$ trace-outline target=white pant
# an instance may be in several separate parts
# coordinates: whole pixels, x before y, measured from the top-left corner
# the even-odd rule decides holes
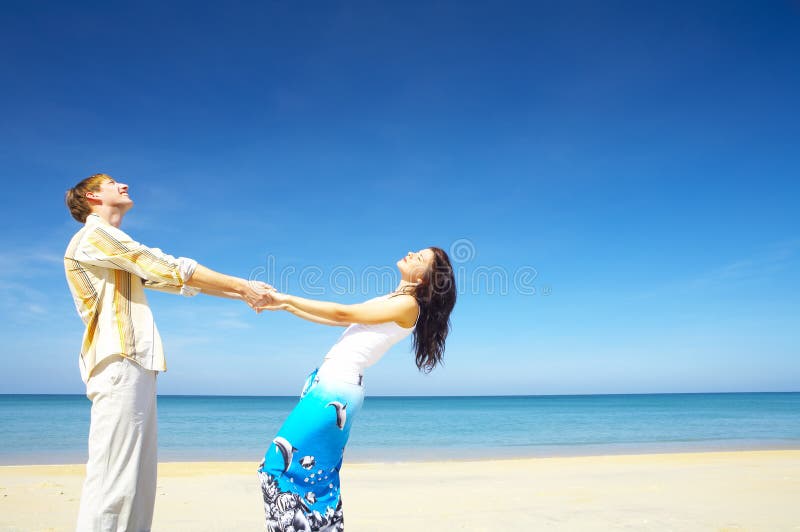
[[[150,531],[155,500],[157,467],[157,441],[156,372],[144,369],[136,363],[121,357],[112,357],[101,362],[87,383],[87,396],[92,402],[86,473],[81,499],[77,531],[126,531],[133,532]]]

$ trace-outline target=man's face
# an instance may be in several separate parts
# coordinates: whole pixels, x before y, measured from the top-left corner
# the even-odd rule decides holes
[[[108,177],[100,186],[100,189],[95,192],[90,192],[87,196],[91,198],[101,200],[104,206],[119,207],[126,211],[130,209],[133,205],[133,201],[128,194],[128,184],[120,183]]]

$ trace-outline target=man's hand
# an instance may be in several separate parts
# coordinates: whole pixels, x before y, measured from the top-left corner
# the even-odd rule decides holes
[[[268,306],[272,304],[272,298],[271,294],[276,290],[270,285],[260,281],[245,281],[241,292],[240,293],[242,298],[252,309],[257,311],[259,307]]]

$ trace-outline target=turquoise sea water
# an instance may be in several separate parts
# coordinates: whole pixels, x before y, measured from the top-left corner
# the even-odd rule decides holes
[[[347,461],[387,461],[435,459],[503,458],[508,457],[711,450],[800,448],[800,393],[732,393],[728,394],[687,394],[481,397],[367,397],[362,411],[355,422],[346,456]],[[159,416],[159,460],[164,461],[215,460],[251,460],[256,464],[297,399],[292,397],[161,396],[158,400]],[[90,401],[80,395],[0,395],[0,464],[80,463],[85,460],[90,408]]]

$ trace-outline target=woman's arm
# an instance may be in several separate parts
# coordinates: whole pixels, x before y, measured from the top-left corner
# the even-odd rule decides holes
[[[353,323],[372,324],[395,322],[400,326],[408,328],[414,326],[418,313],[418,306],[413,296],[403,294],[389,298],[348,305],[325,301],[313,300],[276,292],[271,292],[273,303],[282,307],[286,305],[286,310],[293,309],[315,317],[339,324],[349,324]]]
[[[284,310],[298,317],[311,322],[325,325],[346,327],[350,325],[350,323],[344,322],[339,322],[315,316],[315,315],[305,312],[287,303],[285,303],[275,307],[267,307],[271,310]]]

